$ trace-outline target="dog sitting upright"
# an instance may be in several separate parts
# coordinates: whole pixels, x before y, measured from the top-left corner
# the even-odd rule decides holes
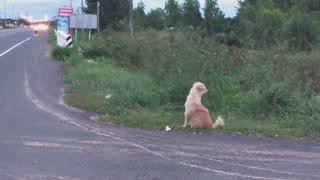
[[[202,105],[201,100],[202,96],[207,92],[207,90],[204,84],[200,82],[195,82],[197,83],[194,83],[187,97],[185,104],[185,119],[183,127],[187,127],[188,125],[192,128],[196,129],[205,128],[217,128],[224,125],[224,121],[219,115],[216,121],[212,125],[212,121],[210,117],[208,109]]]

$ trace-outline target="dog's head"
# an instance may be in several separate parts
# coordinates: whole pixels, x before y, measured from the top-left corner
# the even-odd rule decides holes
[[[192,89],[196,91],[200,96],[201,94],[201,96],[207,92],[207,88],[206,87],[203,83],[199,82],[195,82],[197,83],[194,83]]]

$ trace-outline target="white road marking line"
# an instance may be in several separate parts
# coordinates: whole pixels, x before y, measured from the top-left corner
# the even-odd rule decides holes
[[[15,48],[22,44],[31,39],[31,37],[30,37],[26,39],[13,46],[4,52],[0,54],[0,58],[1,57],[11,51]]]
[[[4,37],[6,36],[4,35],[11,35],[13,33],[9,32],[7,33],[0,33],[1,36]]]

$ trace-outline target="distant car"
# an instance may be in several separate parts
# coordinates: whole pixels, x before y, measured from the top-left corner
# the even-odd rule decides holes
[[[34,33],[38,33],[40,31],[47,31],[49,27],[49,25],[41,23],[37,24],[33,24],[29,26],[36,32]]]

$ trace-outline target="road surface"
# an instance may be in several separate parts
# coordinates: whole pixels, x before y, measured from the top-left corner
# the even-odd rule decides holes
[[[257,179],[300,179],[313,180],[320,179],[320,142],[302,142],[269,138],[252,138],[240,135],[227,135],[211,133],[199,135],[195,135],[191,132],[144,131],[121,127],[110,124],[98,123],[92,115],[70,107],[63,103],[63,75],[60,62],[50,59],[50,47],[47,43],[49,34],[33,35],[29,29],[17,29],[8,31],[0,31],[0,180],[46,179],[87,180],[147,180],[151,179],[172,180],[186,180],[197,179],[202,180]]]

